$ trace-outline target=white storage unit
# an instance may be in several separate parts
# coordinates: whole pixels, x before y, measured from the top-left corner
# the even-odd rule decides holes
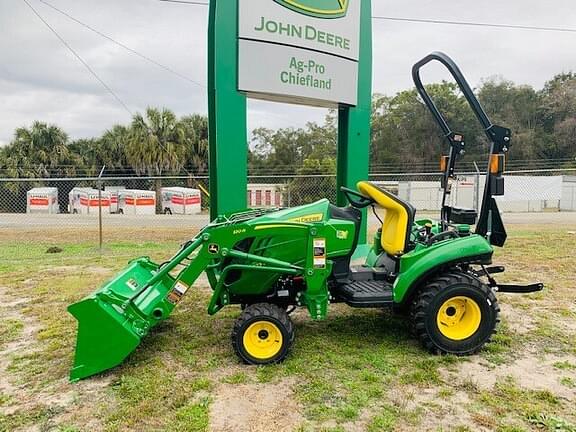
[[[74,188],[69,194],[69,212],[73,214],[98,214],[99,208],[99,191],[91,188]],[[109,214],[110,212],[111,196],[109,191],[101,191],[101,200],[102,212]]]
[[[119,192],[127,189],[126,188],[125,186],[105,186],[105,190],[106,192],[110,192],[110,200],[111,198],[110,207],[110,212],[113,213],[118,213],[119,211]]]
[[[54,187],[44,187],[40,188],[33,188],[27,192],[27,213],[41,213],[54,214],[59,213],[58,194],[58,189]]]
[[[184,214],[188,215],[193,214],[201,214],[201,194],[200,190],[196,189],[180,187],[167,187],[161,189],[162,205],[162,210],[164,214]]]
[[[249,184],[247,188],[247,203],[249,208],[276,208],[284,206],[284,199],[282,191],[283,189],[283,185],[275,184]]]
[[[118,191],[118,213],[136,215],[154,215],[156,212],[156,194],[154,191],[144,190],[128,190],[126,189]]]

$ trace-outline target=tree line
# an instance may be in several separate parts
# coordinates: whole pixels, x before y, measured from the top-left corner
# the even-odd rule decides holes
[[[17,129],[11,142],[0,150],[0,177],[44,177],[93,176],[105,165],[109,174],[128,176],[154,176],[191,174],[206,175],[208,170],[208,122],[205,116],[195,114],[179,118],[169,109],[148,108],[144,114],[136,114],[129,125],[116,125],[97,138],[70,140],[64,130],[57,126],[39,122]],[[509,163],[520,162],[529,168],[542,160],[573,160],[576,149],[576,73],[562,73],[547,82],[542,90],[500,79],[487,79],[475,91],[493,123],[512,128],[513,142],[509,155]],[[371,168],[373,172],[400,171],[419,168],[435,171],[444,143],[440,132],[414,88],[391,96],[375,95],[373,100],[371,150]],[[335,172],[337,124],[335,112],[330,111],[322,125],[310,122],[303,128],[257,129],[251,133],[249,151],[249,170],[252,175],[330,174]],[[488,144],[481,127],[455,84],[443,82],[428,86],[428,90],[454,130],[466,136],[467,151],[466,162],[484,161]]]
[[[167,109],[148,108],[144,114],[135,114],[130,124],[113,126],[99,137],[71,140],[62,128],[37,121],[29,127],[18,128],[9,144],[0,149],[0,178],[43,178],[95,176],[105,164],[107,176],[167,176],[171,175],[206,176],[208,169],[208,122],[206,116],[197,114],[179,117]],[[508,165],[521,170],[544,166],[551,169],[573,167],[576,154],[576,73],[560,73],[547,82],[541,90],[496,78],[486,80],[475,90],[479,100],[494,123],[511,128],[513,132],[513,141],[508,157]],[[414,89],[408,89],[393,96],[375,95],[373,99],[370,159],[372,173],[423,172],[437,172],[440,153],[446,150],[446,144],[437,125]],[[302,128],[258,129],[252,131],[249,143],[249,174],[261,176],[334,174],[336,170],[337,117],[335,111],[329,111],[323,124],[309,123]],[[472,162],[486,163],[488,144],[484,132],[456,85],[450,82],[443,82],[426,87],[453,129],[466,137],[466,155],[462,163],[465,169],[473,170]],[[314,184],[296,179],[291,183],[294,201],[307,201],[319,190],[333,190],[334,180],[328,177],[317,179]],[[0,184],[0,196],[2,190],[21,196],[22,192],[16,184]],[[159,189],[161,183],[157,180],[151,187]]]
[[[551,168],[573,167],[576,154],[576,73],[562,73],[547,82],[542,90],[496,78],[485,80],[475,92],[493,123],[513,129],[512,145],[508,157],[508,164],[515,169],[530,169],[544,166]],[[447,145],[438,127],[414,88],[391,96],[375,95],[373,101],[370,157],[372,173],[437,172],[440,153],[447,150]],[[301,129],[258,129],[253,132],[250,165],[253,175],[280,172],[290,175],[297,174],[334,173],[337,133],[335,113],[331,112],[322,126],[311,124]],[[466,140],[466,154],[462,162],[464,169],[474,170],[473,162],[486,163],[489,145],[483,130],[456,84],[447,82],[427,86],[428,91],[454,131],[463,134]]]

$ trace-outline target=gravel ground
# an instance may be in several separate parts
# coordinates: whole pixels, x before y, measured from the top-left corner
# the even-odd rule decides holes
[[[80,215],[60,214],[56,215],[26,214],[0,214],[0,229],[26,229],[42,227],[47,228],[57,228],[61,227],[74,228],[98,228],[98,215]],[[138,227],[179,228],[183,226],[200,228],[208,223],[209,218],[208,214],[194,215],[113,215],[103,215],[103,226],[119,228],[125,227],[134,228]],[[565,225],[576,224],[576,212],[546,212],[542,213],[503,213],[504,223],[511,224],[544,224]],[[436,213],[425,212],[416,214],[419,217],[436,219],[440,215]],[[378,222],[372,213],[369,213],[369,224],[377,226]]]

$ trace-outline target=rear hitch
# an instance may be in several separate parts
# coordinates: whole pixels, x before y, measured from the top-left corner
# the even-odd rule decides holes
[[[499,284],[492,288],[499,292],[508,293],[532,293],[542,291],[544,287],[544,283],[536,283],[527,285],[509,284]]]
[[[504,266],[493,266],[489,267],[481,266],[483,271],[477,271],[473,273],[478,277],[485,276],[488,280],[488,285],[496,292],[525,294],[542,291],[544,287],[544,283],[535,283],[526,285],[514,284],[500,284],[490,275],[504,272],[505,270]]]

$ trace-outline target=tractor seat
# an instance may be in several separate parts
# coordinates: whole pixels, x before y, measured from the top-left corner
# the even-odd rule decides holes
[[[373,199],[381,207],[386,210],[386,214],[383,223],[382,229],[381,244],[385,252],[391,256],[400,256],[408,251],[411,229],[414,221],[416,210],[412,205],[404,201],[395,195],[381,188],[370,182],[363,181],[356,184],[360,193]]]

